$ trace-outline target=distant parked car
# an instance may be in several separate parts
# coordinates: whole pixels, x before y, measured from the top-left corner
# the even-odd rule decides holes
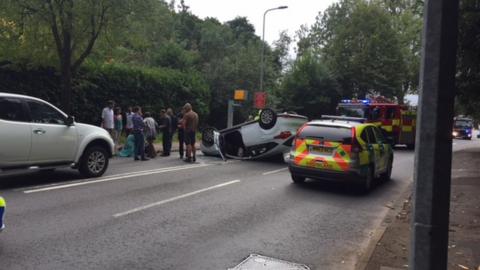
[[[229,128],[218,131],[213,128],[204,129],[202,133],[201,151],[206,155],[220,155],[223,157],[235,159],[258,159],[270,157],[287,153],[290,149],[294,137],[298,128],[308,121],[307,117],[292,113],[277,113],[270,109],[263,109],[256,120],[249,121]]]
[[[472,136],[473,128],[473,119],[465,117],[456,117],[454,120],[454,124],[452,134],[453,138],[460,138],[464,139],[471,140]]]
[[[99,127],[75,122],[73,117],[66,114],[54,106],[40,99],[28,96],[4,93],[0,93],[0,176],[13,172],[28,170],[54,170],[55,168],[68,166],[78,169],[84,177],[97,177],[103,175],[107,168],[114,149],[114,143],[107,131]]]
[[[304,182],[306,178],[324,179],[334,181],[358,182],[364,191],[369,191],[374,180],[378,178],[389,180],[391,176],[394,154],[390,143],[386,139],[379,128],[372,124],[357,123],[353,117],[338,117],[338,119],[320,120],[308,122],[298,132],[295,138],[290,155],[289,168],[293,182],[298,183]]]

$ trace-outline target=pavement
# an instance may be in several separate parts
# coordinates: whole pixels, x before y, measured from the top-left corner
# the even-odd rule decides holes
[[[450,213],[450,221],[448,255],[448,269],[480,270],[480,151],[480,146],[477,142],[454,141],[454,150],[452,166],[452,183]],[[411,188],[409,188],[402,199],[394,205],[388,205],[391,210],[382,224],[382,233],[376,242],[371,243],[374,248],[367,260],[367,265],[360,269],[371,270],[389,270],[408,269],[411,240],[411,231],[410,227],[412,216]]]

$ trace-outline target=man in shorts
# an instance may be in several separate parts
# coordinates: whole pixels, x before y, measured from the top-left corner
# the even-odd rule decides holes
[[[186,159],[183,160],[186,162],[196,162],[196,151],[195,144],[196,134],[198,127],[199,118],[197,113],[193,111],[191,104],[187,103],[183,107],[185,112],[182,121],[184,129],[184,139],[186,146]]]

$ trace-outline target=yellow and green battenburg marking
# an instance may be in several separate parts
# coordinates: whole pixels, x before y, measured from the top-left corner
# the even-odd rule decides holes
[[[295,147],[295,151],[297,154],[294,160],[294,164],[302,166],[324,168],[327,166],[329,170],[340,171],[347,171],[349,167],[351,146],[343,145],[341,143],[331,142],[326,142],[322,143],[322,146],[338,149],[333,157],[320,157],[313,155],[309,154],[307,150],[309,145],[318,145],[321,143],[317,140],[311,139],[297,139]],[[318,163],[320,160],[325,162]]]

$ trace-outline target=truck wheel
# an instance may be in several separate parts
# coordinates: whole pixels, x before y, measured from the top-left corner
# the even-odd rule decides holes
[[[86,149],[83,154],[80,160],[79,165],[79,170],[82,175],[87,178],[96,177],[103,175],[108,167],[109,161],[107,150],[102,147],[98,146],[91,146]]]
[[[202,142],[205,146],[209,147],[213,145],[214,143],[214,133],[215,129],[210,127],[206,128],[202,131]]]
[[[262,110],[259,116],[259,124],[262,129],[266,129],[267,130],[273,128],[276,123],[277,119],[277,115],[276,114],[272,109],[267,108]]]
[[[292,174],[291,175],[292,181],[297,184],[299,184],[304,183],[306,178],[298,175]]]

